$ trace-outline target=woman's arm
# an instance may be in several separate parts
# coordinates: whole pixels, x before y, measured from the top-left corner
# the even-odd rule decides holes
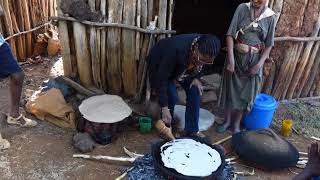
[[[228,62],[227,66],[227,70],[232,73],[234,72],[234,63],[235,65],[234,58],[234,40],[232,36],[227,36],[226,40],[227,46],[227,58]]]

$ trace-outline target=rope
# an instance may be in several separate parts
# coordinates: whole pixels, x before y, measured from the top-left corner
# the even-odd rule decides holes
[[[5,39],[6,41],[14,37],[29,33],[35,31],[44,27],[45,26],[52,24],[52,23],[51,19],[50,21],[34,28],[29,30],[17,33],[6,38]]]

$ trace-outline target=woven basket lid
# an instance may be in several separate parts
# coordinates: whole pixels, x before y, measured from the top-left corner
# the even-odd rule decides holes
[[[79,110],[83,116],[83,117],[89,121],[97,123],[114,123],[119,122],[123,120],[131,114],[132,112],[131,108],[125,103],[121,97],[114,95],[100,95],[98,96],[94,96],[87,99],[83,101],[79,107]]]

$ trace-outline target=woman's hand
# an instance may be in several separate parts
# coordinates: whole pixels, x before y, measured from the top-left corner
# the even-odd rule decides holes
[[[320,150],[317,143],[312,143],[310,147],[309,146],[308,160],[309,158],[307,165],[305,169],[313,176],[320,176]]]
[[[234,63],[228,63],[226,69],[229,73],[233,73],[235,70],[235,68]]]
[[[168,126],[170,127],[171,125],[172,117],[169,109],[166,105],[166,107],[162,107],[161,110],[162,117],[161,117],[163,122]]]
[[[249,74],[252,76],[256,75],[256,73],[257,75],[259,71],[262,67],[263,66],[259,63],[249,69]]]
[[[198,88],[200,96],[203,94],[203,88],[202,84],[198,79],[194,79],[190,85],[190,89],[192,86],[196,86]]]

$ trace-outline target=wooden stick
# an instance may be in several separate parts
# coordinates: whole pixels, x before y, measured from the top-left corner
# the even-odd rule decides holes
[[[137,75],[136,58],[135,60],[136,54],[136,46],[135,48],[136,42],[136,38],[135,33],[136,32],[124,29],[122,31],[121,47],[122,63],[121,62],[122,68],[122,74],[123,88],[125,95],[129,96],[133,96],[136,95],[137,87]],[[125,0],[124,2],[123,15],[123,19],[122,19],[124,24],[132,25],[134,26],[135,24],[136,0]],[[137,42],[140,43],[140,41]]]
[[[278,42],[281,41],[289,41],[304,42],[309,42],[316,41],[320,41],[320,37],[276,37],[275,36],[274,41]]]
[[[27,0],[21,0],[21,3],[22,9],[24,13],[24,18],[23,16],[24,22],[24,30],[26,30],[26,31],[31,29],[30,18],[29,11],[28,7]],[[28,33],[27,35],[26,33],[26,57],[31,57],[32,53],[32,46],[33,48],[32,41],[32,34]]]
[[[125,147],[123,147],[124,151],[128,156],[132,158],[137,158],[142,157],[145,155],[134,153],[130,151]]]
[[[296,95],[296,97],[301,97],[301,95],[302,91],[305,86],[306,82],[310,77],[308,76],[312,73],[311,68],[312,70],[315,65],[314,63],[315,61],[316,55],[318,51],[320,45],[320,41],[316,43],[313,48],[312,53],[307,64],[303,74],[297,86]],[[314,69],[315,71],[317,70],[315,69]],[[307,94],[306,92],[305,94]]]
[[[319,138],[312,136],[311,139],[318,141],[320,141],[320,138]]]
[[[153,16],[154,16],[153,12],[154,8],[154,0],[148,0],[148,11],[147,9],[148,15],[147,22],[149,22],[153,21]]]
[[[284,76],[287,76],[287,78],[285,78],[283,91],[281,99],[285,99],[286,98],[288,89],[293,78],[293,76],[297,67],[298,61],[300,57],[301,53],[303,49],[303,43],[298,43],[300,44],[295,45],[297,50],[296,51],[295,55],[292,58],[292,62],[289,62],[290,66],[288,74]]]
[[[133,163],[135,160],[135,158],[118,157],[106,156],[99,155],[95,156],[95,155],[77,154],[75,154],[74,153],[73,158],[81,158],[88,159],[103,160],[107,160],[121,162],[128,162]]]
[[[280,104],[287,104],[296,102],[301,101],[305,101],[316,100],[320,99],[320,96],[315,96],[317,97],[312,97],[298,98],[294,99],[286,100],[279,101]]]
[[[161,30],[165,30],[166,29],[167,21],[167,11],[168,5],[167,0],[159,0],[159,10],[158,14],[159,18],[159,27]],[[165,37],[166,36],[163,35],[159,36],[160,39],[165,38]]]
[[[67,84],[76,90],[78,93],[89,96],[93,96],[97,94],[95,93],[94,92],[89,90],[90,89],[87,89],[81,85],[72,80],[67,77],[63,76],[61,76],[62,80]]]
[[[17,14],[16,14],[20,31],[25,31],[24,24],[24,11],[21,4],[18,2],[11,1],[13,2],[11,3],[15,3],[17,4],[13,4],[17,7]],[[21,46],[17,48],[19,48],[18,55],[20,60],[26,59],[26,37],[25,35],[21,35],[20,38],[21,38],[22,44],[19,45]]]
[[[174,2],[175,1],[171,0],[169,2],[169,12],[168,23],[167,28],[168,26],[168,30],[172,30],[172,22],[173,16],[174,6]],[[168,36],[169,37],[171,37],[170,33]]]
[[[121,29],[114,28],[110,28],[108,29],[107,40],[107,49],[108,69],[107,76],[109,87],[109,91],[114,94],[118,94],[122,91],[121,69]],[[108,23],[121,23],[122,21],[123,8],[124,0],[119,0],[115,1],[113,0],[109,0],[108,3],[108,12]]]
[[[9,35],[13,35],[14,34],[12,26],[12,21],[10,13],[9,2],[8,0],[5,0],[1,1],[4,13],[4,14],[6,18],[4,18],[5,26],[7,31]],[[17,57],[16,45],[14,39],[10,39],[10,41],[9,41],[13,54]]]
[[[316,81],[317,74],[320,72],[319,70],[320,68],[320,50],[318,50],[318,52],[313,51],[313,54],[318,53],[315,56],[314,64],[311,70],[310,69],[310,74],[308,80],[303,88],[301,95],[303,97],[309,96],[308,95],[311,90],[312,86]],[[318,42],[317,43],[318,45]]]
[[[47,22],[32,29],[25,31],[14,34],[5,38],[5,40],[9,40],[15,37],[26,34],[30,33],[45,27],[46,26],[50,25],[53,23],[50,21],[48,22]]]
[[[69,77],[73,77],[72,72],[72,64],[70,48],[69,35],[67,23],[63,21],[59,21],[58,28],[59,32],[59,36],[61,47],[61,53],[63,62],[64,76]],[[64,14],[60,8],[60,6],[61,0],[57,0],[57,4],[59,5],[57,9],[59,17],[60,16]]]
[[[136,26],[140,28],[141,26],[141,9],[142,11],[141,4],[141,0],[137,0],[136,19]],[[138,61],[140,56],[140,32],[136,32],[136,38],[135,43],[136,41],[135,48],[136,48],[135,51],[135,60]],[[145,3],[147,2],[146,0]]]
[[[106,73],[107,71],[107,66],[106,49],[106,31],[107,30],[103,29],[101,31],[101,75],[102,87],[106,93],[108,90],[108,86]],[[101,0],[101,6],[100,4],[101,14],[105,17],[106,15],[106,10],[107,0]]]
[[[75,45],[77,63],[79,78],[81,83],[84,87],[89,88],[93,86],[92,76],[92,72],[89,49],[88,40],[86,31],[86,27],[82,24],[75,22],[73,22],[73,34]]]
[[[150,0],[139,0],[140,2],[140,21],[141,25],[140,23],[141,26],[139,27],[146,28],[148,25],[148,5]]]
[[[132,170],[134,167],[130,167],[132,168],[127,169],[124,173],[115,179],[116,180],[121,180],[126,176],[128,172]]]
[[[214,143],[214,145],[218,145],[223,143],[231,139],[232,137],[233,136],[229,136],[227,137],[222,139]]]
[[[314,95],[319,96],[320,96],[320,79],[319,77],[315,84],[315,90]]]
[[[93,22],[87,21],[83,21],[81,22],[71,17],[52,17],[49,19],[56,20],[60,20],[67,21],[78,22],[86,25],[102,27],[106,27],[121,28],[128,29],[144,33],[153,34],[174,34],[177,32],[173,30],[170,31],[168,30],[151,30],[140,28],[135,26],[118,23],[110,23],[112,22],[104,23]]]
[[[308,153],[303,152],[299,152],[300,155],[308,155]]]
[[[302,73],[308,61],[310,53],[314,44],[314,42],[308,42],[305,49],[301,59],[297,70],[290,85],[288,90],[288,94],[287,96],[290,100],[293,96],[294,90],[295,90],[300,78],[301,78]],[[319,16],[315,27],[313,33],[312,31],[311,37],[315,37],[319,33],[320,25],[320,16]]]
[[[92,70],[92,74],[94,85],[98,88],[99,88],[103,85],[101,85],[100,60],[98,50],[100,47],[97,46],[97,42],[101,40],[98,38],[97,37],[97,29],[96,31],[95,27],[91,26],[90,28],[89,26],[90,32],[90,36],[89,40],[91,60]],[[92,12],[95,12],[95,0],[89,0],[88,3]]]
[[[286,76],[284,76],[285,72],[286,74],[291,64],[289,62],[292,58],[292,56],[294,52],[294,45],[292,45],[286,52],[284,59],[281,66],[280,71],[277,78],[275,86],[272,93],[273,95],[276,99],[280,99],[281,97],[280,93],[282,93],[282,88],[284,80],[285,77],[286,79]]]

